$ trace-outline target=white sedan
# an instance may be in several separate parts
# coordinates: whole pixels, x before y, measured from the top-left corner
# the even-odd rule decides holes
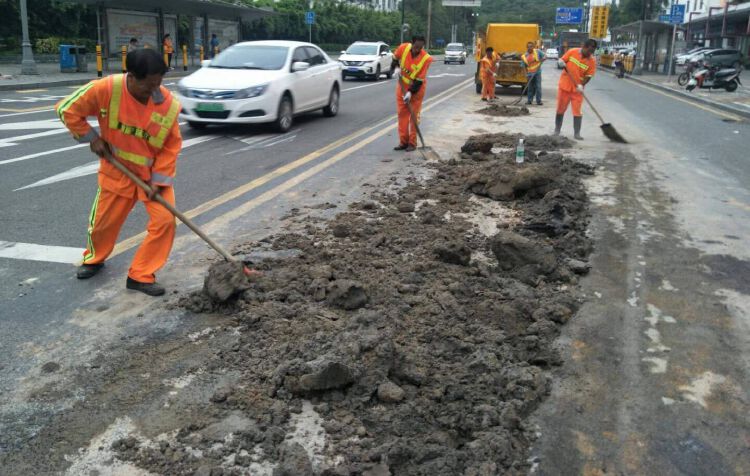
[[[188,121],[190,126],[199,128],[209,124],[240,123],[274,123],[277,130],[285,132],[291,128],[294,115],[319,109],[327,116],[335,116],[339,109],[341,65],[332,59],[316,46],[309,43],[286,41],[257,41],[239,43],[227,48],[211,61],[204,61],[201,69],[179,81],[177,96],[182,105],[180,118]]]

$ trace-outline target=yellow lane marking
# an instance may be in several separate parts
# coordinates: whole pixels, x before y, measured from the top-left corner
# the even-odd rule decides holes
[[[47,89],[42,89],[34,89],[20,90],[16,90],[15,92],[20,94],[27,93],[31,93],[44,92],[49,90]]]
[[[53,109],[49,107],[49,105],[45,106],[41,106],[30,108],[21,109],[15,108],[0,108],[0,112],[33,112],[45,110],[53,110]]]
[[[750,204],[744,203],[737,200],[733,198],[732,198],[727,201],[728,204],[744,210],[750,212]]]
[[[739,121],[743,121],[745,119],[740,116],[722,111],[711,107],[696,103],[687,99],[659,90],[654,87],[642,84],[632,80],[631,83],[637,86],[662,95],[669,98],[673,99],[717,115]]]
[[[361,129],[305,156],[295,161],[280,167],[269,173],[186,212],[185,215],[192,219],[199,215],[219,206],[295,169],[335,149],[348,142],[390,123],[392,124],[385,128],[306,171],[285,181],[272,189],[227,213],[213,220],[209,225],[213,226],[228,219],[246,213],[261,204],[282,193],[302,181],[314,175],[394,129],[397,125],[391,117],[372,126]],[[142,232],[116,244],[110,257],[114,257],[139,245],[146,236],[146,232]],[[423,109],[425,111],[455,95],[464,87],[475,80],[472,78],[456,85],[433,98]]]

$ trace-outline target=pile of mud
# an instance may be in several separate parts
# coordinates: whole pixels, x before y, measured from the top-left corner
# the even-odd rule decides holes
[[[201,292],[183,297],[179,304],[193,312],[221,312],[236,320],[239,331],[235,345],[218,352],[204,371],[211,373],[239,372],[239,382],[216,393],[197,411],[195,424],[178,431],[174,441],[156,446],[123,439],[113,445],[119,457],[158,474],[389,475],[470,475],[524,474],[528,471],[527,450],[534,433],[523,422],[549,391],[548,369],[561,361],[551,343],[581,303],[573,285],[586,270],[591,244],[585,233],[588,221],[587,200],[580,178],[592,170],[533,144],[549,144],[558,139],[529,137],[526,164],[516,166],[512,152],[468,152],[449,162],[436,164],[432,179],[421,182],[415,179],[396,195],[376,193],[342,213],[323,228],[308,223],[303,232],[285,234],[242,246],[242,252],[278,250],[288,256],[255,263],[265,276],[227,304],[217,304]],[[513,144],[518,136],[471,137],[467,143]],[[302,421],[319,421],[323,430],[299,440]]]
[[[493,116],[497,116],[516,117],[531,114],[528,108],[524,106],[514,106],[495,103],[491,103],[486,107],[475,112],[482,114]]]

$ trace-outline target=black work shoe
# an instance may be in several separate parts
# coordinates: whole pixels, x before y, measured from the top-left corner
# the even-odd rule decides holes
[[[410,145],[407,146],[405,150],[407,151],[405,152],[411,152],[416,150],[416,146],[410,144]]]
[[[96,275],[104,266],[103,262],[98,264],[83,264],[77,268],[76,275],[78,279],[88,279]]]
[[[405,144],[399,144],[398,146],[394,147],[393,151],[394,150],[399,151],[407,149],[407,145]]]
[[[574,137],[574,139],[579,141],[583,141],[585,139],[579,134],[575,134]]]
[[[539,102],[535,103],[540,106],[543,105],[543,102],[539,101]]]
[[[157,283],[147,283],[136,281],[128,277],[126,284],[126,288],[132,290],[142,292],[150,296],[160,296],[165,294],[165,288]]]
[[[526,104],[527,105],[532,105],[532,102],[531,101],[527,101]]]

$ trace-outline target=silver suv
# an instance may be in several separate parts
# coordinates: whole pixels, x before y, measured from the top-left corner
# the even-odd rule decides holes
[[[446,46],[444,59],[444,63],[456,63],[465,64],[467,56],[467,52],[465,47],[463,43],[451,43]]]

